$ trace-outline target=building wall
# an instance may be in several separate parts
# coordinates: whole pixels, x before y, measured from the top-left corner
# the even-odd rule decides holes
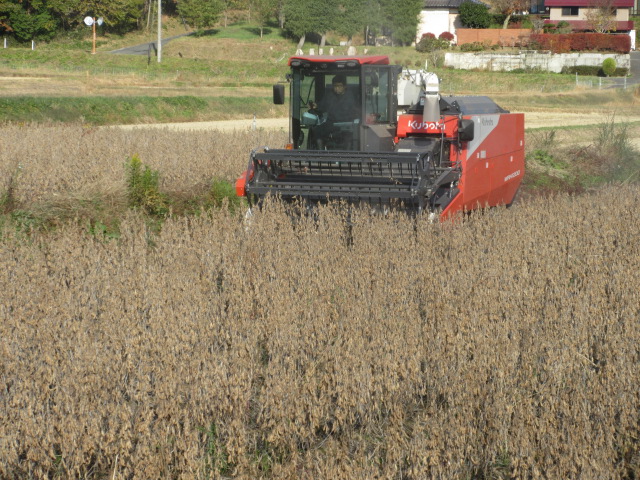
[[[445,31],[450,32],[450,18],[449,10],[445,9],[441,10],[423,10],[419,15],[419,21],[417,30],[416,41],[419,41],[424,33],[432,33],[437,37]],[[451,33],[455,34],[455,30]]]
[[[579,7],[578,15],[566,16],[562,16],[562,7],[551,7],[549,12],[550,16],[549,19],[554,22],[565,21],[574,21],[578,20],[582,21],[587,20],[587,15],[590,8],[586,7]],[[618,8],[616,11],[616,21],[628,21],[630,17],[629,16],[629,9],[625,8]]]
[[[458,45],[475,42],[488,43],[494,45],[500,44],[505,45],[517,45],[521,43],[531,35],[531,29],[457,29],[457,41]]]
[[[549,14],[550,15],[549,19],[555,22],[562,21],[582,20],[586,20],[585,13],[587,9],[586,7],[579,7],[578,15],[572,15],[562,16],[562,7],[551,7]]]

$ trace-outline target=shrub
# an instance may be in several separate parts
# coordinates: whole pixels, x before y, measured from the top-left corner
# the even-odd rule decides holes
[[[486,5],[469,1],[465,1],[460,5],[459,12],[461,21],[465,27],[474,28],[488,28],[491,23],[492,18]]]
[[[602,68],[597,66],[577,65],[579,66],[563,67],[561,73],[564,74],[568,74],[584,76],[606,76]],[[626,68],[615,68],[614,72],[608,76],[622,77],[627,76],[630,71]]]
[[[602,66],[602,70],[604,74],[608,77],[613,75],[615,73],[616,67],[616,63],[614,59],[609,57],[604,60]]]
[[[570,74],[574,75],[576,74],[582,76],[597,76],[601,68],[596,66],[582,65],[577,65],[575,66],[564,66],[561,71],[562,74]]]
[[[572,51],[576,52],[583,51],[609,51],[619,53],[628,53],[630,50],[630,37],[627,35],[619,35],[588,33],[558,34],[546,34],[532,34],[530,38],[530,45],[543,50],[550,50],[554,53],[564,53]]]
[[[212,207],[219,208],[226,204],[230,211],[234,212],[239,208],[242,203],[242,199],[236,195],[236,193],[234,185],[224,179],[214,178],[211,185],[209,193],[211,205]]]
[[[472,43],[467,43],[460,45],[460,50],[463,52],[474,52],[481,51],[485,50],[485,46],[483,43],[479,42],[470,42]]]
[[[444,40],[449,42],[453,41],[455,37],[452,33],[448,32],[445,31],[440,34],[438,38],[441,40]]]
[[[416,50],[419,52],[432,52],[437,50],[448,49],[450,46],[450,42],[446,40],[436,38],[434,34],[425,34],[421,39],[416,46]]]

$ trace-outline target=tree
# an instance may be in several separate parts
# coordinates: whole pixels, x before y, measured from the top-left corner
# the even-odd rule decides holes
[[[224,24],[226,29],[229,13],[229,12],[234,11],[239,11],[246,12],[247,16],[247,21],[251,21],[250,0],[221,0],[223,4]]]
[[[353,35],[362,30],[366,23],[370,11],[367,8],[367,0],[342,0],[338,6],[338,14],[336,20],[335,30],[341,35],[346,36],[350,46]]]
[[[284,6],[285,24],[285,28],[288,33],[294,37],[299,39],[298,49],[301,49],[307,34],[315,33],[321,36],[321,41],[320,46],[323,47],[326,37],[326,33],[335,28],[338,2],[337,0],[327,0],[323,1],[313,0],[286,0]]]
[[[177,5],[177,12],[186,22],[196,29],[206,28],[212,26],[218,19],[224,8],[224,6],[220,0],[178,0]]]
[[[278,4],[277,0],[251,0],[251,9],[253,13],[254,18],[259,27],[260,31],[260,37],[263,38],[263,29],[271,18],[275,16]]]
[[[144,14],[144,0],[50,0],[46,2],[52,14],[61,19],[65,22],[65,28],[72,29],[82,25],[82,19],[87,16],[100,17],[104,18],[104,25],[109,28],[118,33],[125,33],[134,29],[140,25],[140,20]]]
[[[459,10],[460,19],[464,26],[471,28],[488,28],[491,22],[491,18],[487,6],[483,4],[475,3],[471,1],[465,1],[460,5]]]
[[[365,0],[365,5],[364,7],[366,14],[364,29],[365,39],[365,44],[369,44],[375,37],[384,33],[385,27],[385,22],[381,2],[380,0]]]
[[[59,26],[57,22],[46,9],[31,10],[22,8],[18,5],[17,4],[5,11],[6,19],[6,30],[10,31],[18,41],[25,42],[36,39],[45,40],[49,40],[54,37]]]
[[[598,33],[607,33],[612,31],[616,31],[616,10],[613,3],[613,0],[593,0],[589,6],[585,13],[585,19],[590,29]]]
[[[143,16],[145,0],[0,0],[0,30],[11,34],[20,41],[28,41],[34,39],[48,40],[54,37],[60,29],[69,30],[80,27],[85,28],[82,22],[85,16],[103,17],[105,26],[118,33],[124,33],[138,27]]]
[[[398,42],[403,45],[411,44],[415,40],[418,22],[418,16],[422,9],[424,3],[423,0],[386,0],[381,2],[383,15],[391,30],[392,38],[394,42]]]
[[[49,40],[55,35],[59,26],[59,22],[50,12],[47,8],[43,0],[26,1],[14,0],[0,1],[0,31],[12,34],[18,41],[30,41],[34,39]]]
[[[530,0],[489,0],[491,5],[495,11],[506,16],[503,25],[503,29],[507,29],[510,20],[513,14],[518,12],[527,11],[530,7]]]
[[[285,0],[277,0],[277,15],[279,27],[284,30],[285,16],[285,9],[284,11]]]

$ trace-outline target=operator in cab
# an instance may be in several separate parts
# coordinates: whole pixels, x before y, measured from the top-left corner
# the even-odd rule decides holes
[[[353,122],[358,117],[359,109],[354,94],[348,89],[346,77],[342,74],[336,74],[332,80],[332,90],[326,93],[318,103],[310,102],[311,111],[315,111],[321,114],[326,114],[326,121],[319,125],[313,127],[313,134],[317,149],[324,149],[330,142],[337,143],[345,141],[339,134],[339,129],[335,128],[337,123]]]

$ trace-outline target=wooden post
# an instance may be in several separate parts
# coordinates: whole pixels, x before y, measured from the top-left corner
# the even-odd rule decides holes
[[[93,36],[92,49],[92,54],[96,54],[96,19],[95,17],[91,17],[93,18],[92,29]]]

